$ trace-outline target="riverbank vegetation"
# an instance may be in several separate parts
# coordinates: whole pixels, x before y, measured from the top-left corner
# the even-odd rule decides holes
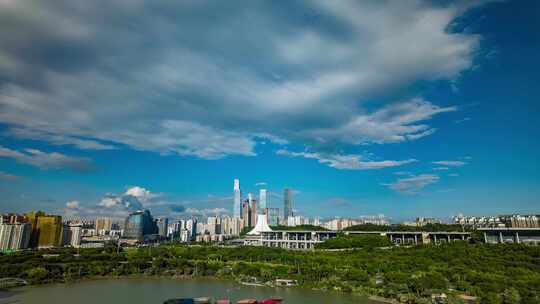
[[[437,232],[441,231],[448,232],[458,232],[473,231],[468,228],[461,225],[453,224],[428,224],[421,226],[414,226],[398,224],[388,225],[362,224],[358,225],[355,225],[345,228],[344,231],[389,231],[424,232]]]
[[[337,237],[329,239],[322,243],[316,245],[316,249],[342,249],[379,248],[392,246],[391,242],[386,236],[374,235],[338,235]]]
[[[119,253],[115,247],[101,249],[57,249],[45,251],[25,251],[0,256],[0,277],[17,277],[26,279],[32,284],[73,281],[95,277],[117,277],[133,275],[186,277],[209,276],[239,280],[246,277],[255,277],[262,281],[269,281],[279,278],[294,279],[303,287],[356,293],[394,298],[410,303],[428,303],[432,293],[467,294],[478,296],[481,303],[540,303],[540,247],[515,244],[486,245],[455,242],[450,244],[432,245],[418,245],[407,248],[395,247],[384,249],[369,246],[358,250],[336,251],[295,251],[258,247],[233,247],[169,245],[136,249],[122,249]]]

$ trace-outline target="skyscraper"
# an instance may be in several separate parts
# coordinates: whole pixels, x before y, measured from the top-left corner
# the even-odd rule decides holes
[[[285,220],[289,217],[293,216],[293,197],[292,190],[288,188],[285,188],[284,191],[284,218]]]
[[[61,216],[53,215],[46,215],[44,212],[39,211],[35,212],[30,212],[26,214],[26,216],[32,228],[30,240],[30,247],[57,247],[62,245],[63,227]]]
[[[124,232],[124,237],[134,239],[143,240],[145,235],[157,234],[158,230],[156,225],[148,209],[143,211],[137,211],[129,214],[125,221]]]
[[[258,215],[257,208],[257,202],[255,199],[251,199],[250,212],[250,216],[251,218],[250,223],[251,221],[251,226],[255,226],[257,221],[257,213]]]
[[[243,202],[242,207],[242,213],[243,223],[244,227],[250,227],[252,226],[250,212],[250,203],[249,199],[247,199]]]
[[[30,237],[31,225],[27,223],[0,223],[0,251],[11,250],[18,250],[27,248],[29,241]]]
[[[80,247],[82,238],[82,224],[80,223],[72,223],[64,225],[63,238],[63,244],[68,246],[75,247],[75,248]]]
[[[110,218],[97,218],[95,222],[95,229],[97,234],[101,234],[101,231],[108,231],[112,230],[112,219]]]
[[[234,195],[233,200],[234,204],[233,209],[233,216],[238,218],[242,217],[241,195],[240,184],[239,179],[234,179]]]
[[[166,238],[167,236],[168,218],[158,218],[156,222],[158,230],[159,237]]]
[[[280,212],[279,208],[265,208],[264,214],[265,213],[267,217],[267,221],[270,226],[278,226],[279,224],[279,212]]]
[[[265,209],[267,208],[267,190],[265,189],[260,189],[259,194],[259,202],[258,206],[259,210],[258,212],[259,214],[263,214]]]

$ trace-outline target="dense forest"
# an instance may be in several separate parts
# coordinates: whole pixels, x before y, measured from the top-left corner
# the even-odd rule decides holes
[[[450,295],[467,294],[478,296],[481,303],[540,303],[540,247],[515,244],[486,245],[461,242],[437,245],[420,245],[409,247],[391,247],[377,248],[379,240],[363,240],[362,249],[339,251],[316,250],[312,251],[295,251],[258,247],[189,246],[177,244],[135,249],[123,249],[118,252],[115,247],[100,249],[58,249],[46,251],[25,251],[0,255],[0,277],[18,277],[26,279],[33,284],[75,281],[81,279],[103,276],[154,275],[179,277],[208,276],[239,280],[245,277],[256,277],[262,281],[270,281],[276,278],[296,279],[302,287],[396,298],[408,303],[429,303],[431,293],[445,292]]]

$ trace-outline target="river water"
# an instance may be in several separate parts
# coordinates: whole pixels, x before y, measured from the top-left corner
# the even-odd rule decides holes
[[[26,287],[17,289],[7,297],[0,298],[0,303],[41,304],[113,304],[123,303],[136,304],[160,304],[165,300],[170,298],[195,297],[229,298],[234,301],[244,298],[256,298],[260,300],[271,297],[279,297],[284,299],[285,304],[307,303],[324,304],[328,303],[337,304],[358,304],[377,303],[367,299],[352,295],[318,291],[296,288],[279,288],[248,286],[240,285],[234,282],[207,279],[185,280],[180,280],[153,278],[145,279],[118,279],[87,281],[78,283],[48,285],[33,287]]]

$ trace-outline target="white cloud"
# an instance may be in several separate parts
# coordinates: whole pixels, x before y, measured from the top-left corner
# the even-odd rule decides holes
[[[277,7],[272,2],[253,2],[224,6],[217,2],[178,2],[152,3],[152,10],[142,3],[99,1],[88,10],[86,1],[34,2],[16,1],[0,2],[0,103],[0,122],[8,125],[8,133],[13,136],[43,140],[59,145],[69,144],[84,149],[107,149],[123,145],[136,149],[212,159],[233,155],[255,156],[256,138],[264,137],[278,144],[297,143],[308,146],[342,144],[383,143],[414,140],[433,134],[436,129],[426,122],[437,114],[457,110],[450,106],[438,106],[434,102],[419,99],[367,108],[365,102],[375,100],[392,100],[390,92],[421,80],[453,80],[470,67],[481,37],[473,34],[453,32],[449,25],[473,5],[464,3],[441,5],[419,1],[346,1],[296,2]],[[318,19],[307,27],[291,12],[298,12]],[[208,10],[216,12],[211,23],[206,22]],[[124,24],[139,24],[136,28]],[[68,54],[60,59],[56,54]]]
[[[147,203],[161,196],[161,194],[157,193],[153,193],[150,191],[142,187],[137,186],[133,186],[133,187],[128,188],[124,194],[125,195],[130,195],[137,198],[140,202],[145,203]]]
[[[433,170],[437,171],[441,171],[448,170],[450,169],[447,167],[434,167]]]
[[[76,210],[80,208],[80,205],[78,201],[74,200],[70,201],[69,200],[66,204],[66,208],[70,210]]]
[[[128,211],[133,211],[142,210],[144,207],[137,197],[130,195],[123,194],[125,195],[106,194],[97,205],[109,209],[115,209],[127,212]]]
[[[464,165],[468,163],[462,161],[448,160],[441,160],[443,161],[439,161],[431,162],[434,164],[443,166],[458,167],[464,166]]]
[[[9,181],[15,181],[20,179],[20,177],[16,175],[11,174],[1,171],[0,172],[0,180]]]
[[[307,130],[304,133],[318,139],[320,143],[331,142],[341,142],[351,144],[377,143],[382,144],[416,140],[434,133],[435,129],[421,122],[429,119],[433,116],[440,113],[455,111],[456,107],[448,107],[442,108],[420,98],[416,98],[408,101],[390,104],[372,113],[358,114],[345,124],[337,128],[333,129],[328,128],[322,129]]]
[[[52,144],[57,145],[73,145],[77,147],[82,149],[97,150],[106,150],[115,149],[115,147],[111,145],[101,143],[95,140],[83,139],[75,137],[67,136],[36,130],[27,129],[23,128],[14,127],[9,129],[6,133],[9,136],[14,136],[19,138],[46,141]]]
[[[299,152],[293,152],[285,149],[281,149],[276,152],[277,154],[292,157],[300,157],[312,159],[317,159],[319,163],[325,164],[333,168],[351,170],[357,170],[380,169],[390,167],[395,167],[416,162],[418,160],[412,159],[398,161],[394,160],[374,161],[363,161],[361,156],[350,154],[346,155],[321,153]]]
[[[427,186],[431,184],[435,183],[439,181],[439,176],[431,174],[420,174],[420,175],[403,178],[398,179],[396,182],[387,184],[381,184],[397,192],[405,194],[415,194],[422,189]]]
[[[184,213],[193,216],[201,216],[203,217],[220,215],[231,213],[227,209],[223,208],[206,208],[202,209],[192,208],[187,208],[181,213]]]
[[[398,171],[393,173],[395,175],[411,175],[411,173],[406,171]]]
[[[268,184],[265,182],[259,182],[255,183],[255,186],[259,187],[260,186],[265,186]]]
[[[31,165],[43,169],[69,169],[73,171],[88,171],[92,169],[92,162],[90,159],[82,157],[74,157],[55,152],[48,153],[35,149],[26,149],[22,152],[4,147],[0,145],[0,157],[5,157],[12,158],[21,163]]]
[[[448,176],[453,177],[457,177],[460,175],[457,173],[451,173],[449,174],[448,175]]]

